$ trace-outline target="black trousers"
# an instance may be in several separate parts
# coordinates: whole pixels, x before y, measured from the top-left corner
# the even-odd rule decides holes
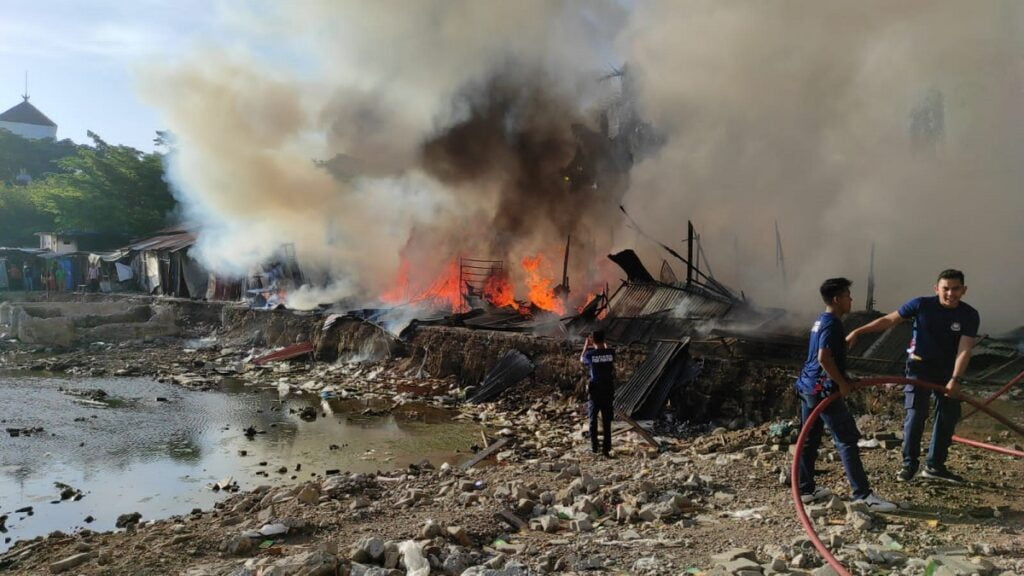
[[[613,399],[599,399],[591,397],[589,404],[589,430],[592,449],[594,453],[598,453],[598,417],[599,413],[602,422],[603,436],[602,453],[606,455],[610,454],[611,450],[612,430],[612,423],[614,414]]]

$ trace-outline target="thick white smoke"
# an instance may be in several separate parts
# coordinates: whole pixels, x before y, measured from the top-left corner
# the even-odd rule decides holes
[[[201,254],[216,270],[243,273],[285,243],[293,243],[301,260],[318,264],[336,287],[330,297],[375,295],[393,281],[402,248],[416,253],[430,271],[466,245],[484,252],[503,242],[474,227],[495,222],[523,165],[502,150],[482,177],[450,178],[424,162],[423,147],[466,119],[467,87],[480,86],[510,70],[535,79],[566,123],[586,117],[589,105],[602,103],[600,74],[628,62],[640,113],[667,138],[663,149],[634,166],[624,204],[647,232],[680,249],[687,219],[695,220],[716,276],[764,302],[810,311],[817,307],[816,287],[824,277],[842,275],[854,278],[862,302],[870,245],[876,243],[877,301],[884,311],[929,290],[939,269],[957,267],[968,273],[969,301],[980,307],[986,331],[1019,325],[1024,306],[1017,297],[1024,271],[1014,265],[1024,234],[1019,222],[1024,196],[1014,190],[1024,175],[1021,100],[1022,9],[1014,2],[762,2],[750,1],[554,2],[430,1],[329,2],[325,0],[281,5],[227,4],[223,35],[171,64],[157,64],[143,76],[143,91],[160,108],[178,143],[171,174],[191,217],[203,223]],[[580,240],[598,253],[625,246],[641,249],[653,271],[663,256],[608,216],[608,206],[586,214],[581,228],[594,238]],[[508,257],[540,249],[557,258],[562,229],[539,217],[541,232],[517,240]],[[780,226],[789,281],[785,291],[775,264],[775,221]],[[547,126],[561,156],[568,127]],[[328,159],[331,172],[312,163]]]
[[[818,307],[816,287],[827,276],[854,278],[857,304],[863,305],[871,243],[876,243],[877,306],[887,312],[913,296],[929,293],[939,270],[956,267],[967,272],[968,300],[982,309],[983,329],[996,332],[1021,323],[1024,305],[1017,295],[1024,281],[1024,270],[1016,264],[1024,239],[1024,197],[1017,190],[1024,175],[1024,116],[1020,112],[1024,86],[1022,6],[1015,2],[774,2],[708,1],[639,3],[620,45],[637,77],[642,113],[671,136],[661,154],[635,167],[627,203],[636,217],[666,238],[683,238],[686,218],[692,218],[701,229],[716,274],[768,302],[809,310]],[[782,236],[789,281],[785,293],[776,263],[774,222],[778,221]]]
[[[571,122],[580,118],[600,74],[610,70],[608,39],[625,14],[615,3],[579,2],[556,4],[540,1],[510,4],[448,0],[416,2],[308,2],[278,6],[262,5],[250,12],[227,11],[230,33],[171,64],[157,64],[143,75],[142,90],[163,112],[177,145],[171,157],[172,178],[188,217],[202,225],[197,255],[215,271],[240,276],[290,243],[305,267],[321,269],[320,280],[332,286],[322,297],[377,296],[394,280],[402,250],[417,257],[413,272],[435,276],[457,254],[518,259],[531,250],[560,250],[567,232],[542,225],[547,221],[563,223],[560,213],[578,213],[587,202],[562,206],[515,204],[518,193],[529,196],[537,179],[560,186],[557,170],[573,156]],[[446,131],[492,109],[511,122],[476,122],[489,130],[490,144],[446,138]],[[520,152],[548,144],[549,155],[537,158],[550,178],[538,178]],[[531,221],[530,211],[537,212],[537,231],[525,230],[513,220]],[[500,92],[506,109],[490,106],[489,91]],[[465,170],[465,159],[477,154],[482,168]],[[304,301],[316,301],[317,294],[303,293]],[[521,209],[523,218],[508,217]]]

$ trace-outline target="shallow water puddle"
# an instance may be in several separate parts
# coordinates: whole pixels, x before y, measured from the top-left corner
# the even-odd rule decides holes
[[[81,527],[99,530],[113,529],[117,515],[139,511],[145,520],[184,514],[197,507],[207,509],[224,496],[209,486],[231,476],[243,490],[263,484],[298,482],[329,470],[367,472],[400,468],[427,458],[436,465],[465,458],[470,445],[478,439],[479,426],[451,420],[452,413],[425,405],[408,405],[381,416],[388,403],[333,399],[291,394],[282,400],[276,389],[257,390],[232,381],[215,391],[193,391],[143,378],[91,379],[9,372],[0,374],[0,515],[8,515],[3,539],[26,539],[56,530],[68,532]],[[68,485],[85,495],[79,500],[63,499],[55,481]],[[14,512],[31,505],[33,514]],[[0,542],[0,551],[9,547],[12,542]],[[251,427],[258,433],[247,436],[245,430]],[[6,428],[20,431],[13,436]]]

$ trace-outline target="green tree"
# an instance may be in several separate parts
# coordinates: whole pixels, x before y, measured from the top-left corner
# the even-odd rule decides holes
[[[17,175],[23,170],[29,174],[33,179],[39,179],[48,174],[59,170],[58,161],[75,153],[78,147],[75,143],[68,139],[57,141],[50,139],[26,139],[7,130],[0,128],[0,183],[13,184]]]
[[[13,186],[0,183],[0,246],[38,246],[38,239],[33,236],[34,232],[52,230],[54,225],[53,214],[42,209],[32,198],[29,188],[24,186]]]
[[[145,153],[127,146],[109,144],[96,134],[89,132],[94,145],[78,147],[74,154],[58,161],[60,171],[28,186],[29,195],[35,205],[52,216],[55,228],[59,230],[83,230],[99,232],[124,233],[137,236],[147,234],[165,226],[168,214],[175,208],[175,201],[166,183],[162,155],[158,153]]]

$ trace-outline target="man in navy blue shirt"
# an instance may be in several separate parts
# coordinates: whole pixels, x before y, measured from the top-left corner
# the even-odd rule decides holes
[[[795,385],[801,400],[801,425],[805,423],[810,413],[830,394],[847,395],[851,387],[845,372],[846,355],[845,332],[841,318],[850,311],[852,304],[850,289],[851,281],[845,278],[830,278],[821,285],[819,292],[827,307],[811,328],[807,358]],[[867,505],[869,509],[881,512],[897,510],[897,506],[878,497],[872,491],[862,463],[857,443],[860,437],[855,421],[843,399],[839,398],[831,403],[822,413],[809,432],[799,463],[799,484],[802,502],[818,501],[832,494],[827,488],[816,488],[814,472],[824,424],[828,425],[851,487],[852,498]]]
[[[606,458],[611,458],[611,437],[612,431],[615,370],[614,365],[615,351],[607,346],[604,331],[597,330],[587,337],[579,360],[589,368],[589,382],[588,386],[589,404],[589,428],[592,450],[594,454],[598,453],[598,414],[602,418],[603,442],[601,452]]]
[[[977,338],[980,321],[978,311],[961,300],[967,291],[963,271],[948,269],[939,274],[935,288],[935,296],[914,298],[895,311],[851,332],[846,341],[852,346],[860,334],[880,332],[907,320],[913,320],[913,336],[909,346],[906,373],[907,377],[946,386],[943,393],[920,390],[911,385],[905,386],[905,411],[903,450],[903,466],[898,476],[899,481],[910,481],[918,471],[922,435],[931,397],[935,399],[935,416],[928,456],[921,476],[961,483],[963,478],[947,469],[946,462],[955,428],[961,414],[961,401],[957,398]]]

